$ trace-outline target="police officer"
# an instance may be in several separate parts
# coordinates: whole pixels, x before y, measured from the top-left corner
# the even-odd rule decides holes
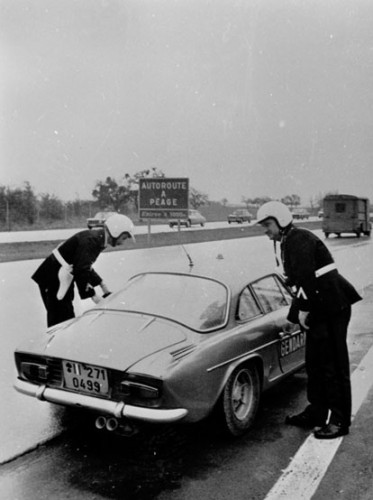
[[[74,283],[76,283],[79,294],[82,299],[91,298],[96,304],[102,299],[97,295],[95,287],[100,286],[103,293],[102,298],[107,296],[111,293],[103,280],[95,271],[92,266],[101,252],[109,245],[113,247],[120,245],[128,238],[134,239],[134,225],[128,217],[120,214],[114,214],[107,219],[103,228],[92,230],[85,230],[77,233],[68,239],[52,252],[41,264],[31,277],[39,286],[42,299],[47,311],[47,323],[48,327],[75,317],[73,305],[74,293]]]
[[[338,271],[336,265],[329,251],[322,241],[312,232],[293,225],[292,214],[285,204],[275,201],[271,201],[261,206],[258,211],[257,218],[269,238],[274,241],[276,253],[276,243],[280,241],[280,253],[285,277],[288,283],[296,291],[288,315],[288,320],[293,323],[299,323],[306,332],[306,370],[308,378],[307,389],[308,406],[301,413],[287,417],[287,424],[308,428],[315,427],[314,436],[319,439],[329,439],[348,434],[351,421],[351,391],[347,331],[351,315],[351,304],[362,299],[354,288]]]

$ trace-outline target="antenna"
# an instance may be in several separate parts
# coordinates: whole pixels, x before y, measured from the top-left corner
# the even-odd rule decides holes
[[[180,219],[178,222],[178,234],[179,244],[183,250],[187,257],[189,261],[189,266],[191,269],[194,265],[194,264],[191,257],[184,246],[180,241],[181,237],[180,236]],[[173,229],[173,226],[170,227]]]
[[[189,267],[193,267],[194,265],[194,264],[191,257],[187,251],[183,244],[180,244],[186,255],[189,261]]]

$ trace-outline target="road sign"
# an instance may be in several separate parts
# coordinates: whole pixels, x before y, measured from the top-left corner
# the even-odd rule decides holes
[[[184,218],[188,218],[189,186],[189,178],[141,178],[139,181],[139,215],[140,219]]]

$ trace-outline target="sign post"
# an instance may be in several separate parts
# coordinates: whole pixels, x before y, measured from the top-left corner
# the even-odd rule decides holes
[[[148,219],[148,241],[150,241],[150,219],[162,220],[175,218],[178,219],[178,226],[180,230],[180,218],[188,218],[189,194],[189,178],[139,178],[139,219]]]

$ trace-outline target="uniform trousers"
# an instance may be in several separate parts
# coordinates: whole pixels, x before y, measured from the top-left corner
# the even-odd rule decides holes
[[[39,285],[41,296],[47,312],[47,326],[50,327],[54,325],[75,317],[74,306],[73,308],[74,290],[74,285],[72,284],[67,291],[66,294],[62,300],[57,300],[57,294],[59,287],[59,280],[54,280],[48,285],[48,289],[44,285]]]
[[[349,357],[347,343],[347,330],[351,315],[351,306],[347,306],[340,311],[322,318],[313,318],[310,322],[310,328],[307,332],[306,341],[306,369],[308,378],[307,389],[307,396],[314,415],[326,420],[329,411],[331,412],[329,422],[346,426],[351,425],[351,408],[352,404]]]

